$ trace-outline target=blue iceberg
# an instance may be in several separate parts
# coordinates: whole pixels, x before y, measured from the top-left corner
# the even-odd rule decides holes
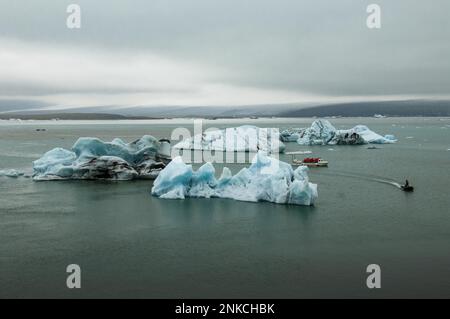
[[[117,138],[110,142],[104,142],[97,138],[87,137],[79,138],[70,151],[62,148],[56,148],[46,153],[39,159],[33,162],[33,180],[86,179],[96,179],[129,180],[136,178],[145,178],[154,179],[170,160],[170,146],[169,142],[165,140],[159,141],[150,135],[146,135],[140,139],[128,144]]]
[[[317,120],[312,123],[311,127],[306,129],[301,133],[297,143],[303,145],[326,145],[330,143],[336,133],[336,129],[332,126],[330,122],[326,120]]]
[[[282,142],[296,142],[300,137],[302,133],[305,129],[303,128],[290,128],[283,130],[280,134],[280,138]]]
[[[294,170],[291,165],[268,156],[260,151],[253,159],[250,167],[244,168],[234,176],[228,168],[224,168],[220,178],[216,179],[214,166],[210,163],[206,163],[195,172],[191,166],[184,163],[181,157],[177,157],[163,169],[154,182],[152,189],[152,195],[165,199],[183,199],[187,197],[210,198],[223,198],[254,202],[266,201],[280,204],[313,205],[318,196],[317,185],[309,182],[307,167],[301,166]]]
[[[350,129],[340,130],[336,129],[328,120],[320,119],[313,122],[310,128],[305,129],[287,130],[283,131],[281,135],[284,140],[292,140],[296,138],[297,143],[301,145],[360,145],[369,143],[376,144],[389,144],[394,143],[397,141],[393,135],[382,136],[372,131],[366,125],[358,125]]]

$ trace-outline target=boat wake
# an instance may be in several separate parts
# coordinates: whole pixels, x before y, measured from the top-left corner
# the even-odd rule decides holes
[[[381,183],[383,183],[388,184],[396,187],[400,189],[401,189],[401,184],[397,182],[388,180],[380,179],[375,179],[373,180]]]
[[[345,172],[346,171],[334,171],[336,172],[329,173],[319,172],[313,174],[321,175],[334,176],[338,176],[363,180],[375,182],[386,184],[393,186],[399,189],[401,189],[401,184],[393,180],[383,177],[361,174]]]

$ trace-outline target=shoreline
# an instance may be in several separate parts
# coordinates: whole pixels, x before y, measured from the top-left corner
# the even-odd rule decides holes
[[[22,125],[33,124],[48,124],[55,125],[63,123],[64,124],[90,124],[94,123],[99,124],[108,124],[112,123],[129,124],[171,124],[190,123],[193,121],[204,121],[212,123],[238,123],[243,121],[255,123],[260,122],[268,122],[276,121],[286,123],[294,121],[309,121],[317,119],[346,120],[359,119],[378,121],[383,121],[403,119],[441,120],[450,120],[450,116],[396,116],[380,118],[360,116],[348,117],[338,117],[331,116],[327,117],[267,117],[251,118],[247,117],[219,118],[214,119],[205,117],[185,117],[163,118],[159,118],[139,119],[135,118],[113,119],[24,119],[16,118],[4,119],[0,118],[0,125],[5,124],[18,124]]]

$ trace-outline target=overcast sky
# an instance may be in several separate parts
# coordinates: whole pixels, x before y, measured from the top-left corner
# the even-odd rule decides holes
[[[26,105],[65,107],[108,105],[130,106],[143,105],[232,105],[379,99],[427,97],[432,98],[449,98],[450,89],[450,0],[421,1],[411,0],[209,0],[71,0],[44,0],[22,1],[0,0],[0,100],[28,101]],[[366,6],[375,2],[381,6],[381,29],[368,29],[366,25]],[[66,24],[66,7],[74,2],[81,6],[81,29],[67,29]]]

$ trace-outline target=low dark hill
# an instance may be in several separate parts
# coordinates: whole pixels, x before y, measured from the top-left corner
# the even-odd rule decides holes
[[[54,119],[67,120],[116,120],[139,119],[150,119],[149,117],[135,116],[130,117],[122,115],[117,114],[97,113],[36,113],[32,114],[10,113],[6,113],[4,114],[0,114],[0,119],[7,119],[16,118],[24,120],[31,120],[29,119],[37,120],[50,120]]]
[[[394,116],[411,117],[416,116],[439,117],[439,116],[446,117],[450,116],[450,101],[410,100],[412,101],[389,101],[367,102],[361,102],[334,104],[311,107],[286,111],[278,114],[277,116],[284,117],[322,117],[327,116],[360,117],[369,117],[375,114],[380,114],[388,116]]]

